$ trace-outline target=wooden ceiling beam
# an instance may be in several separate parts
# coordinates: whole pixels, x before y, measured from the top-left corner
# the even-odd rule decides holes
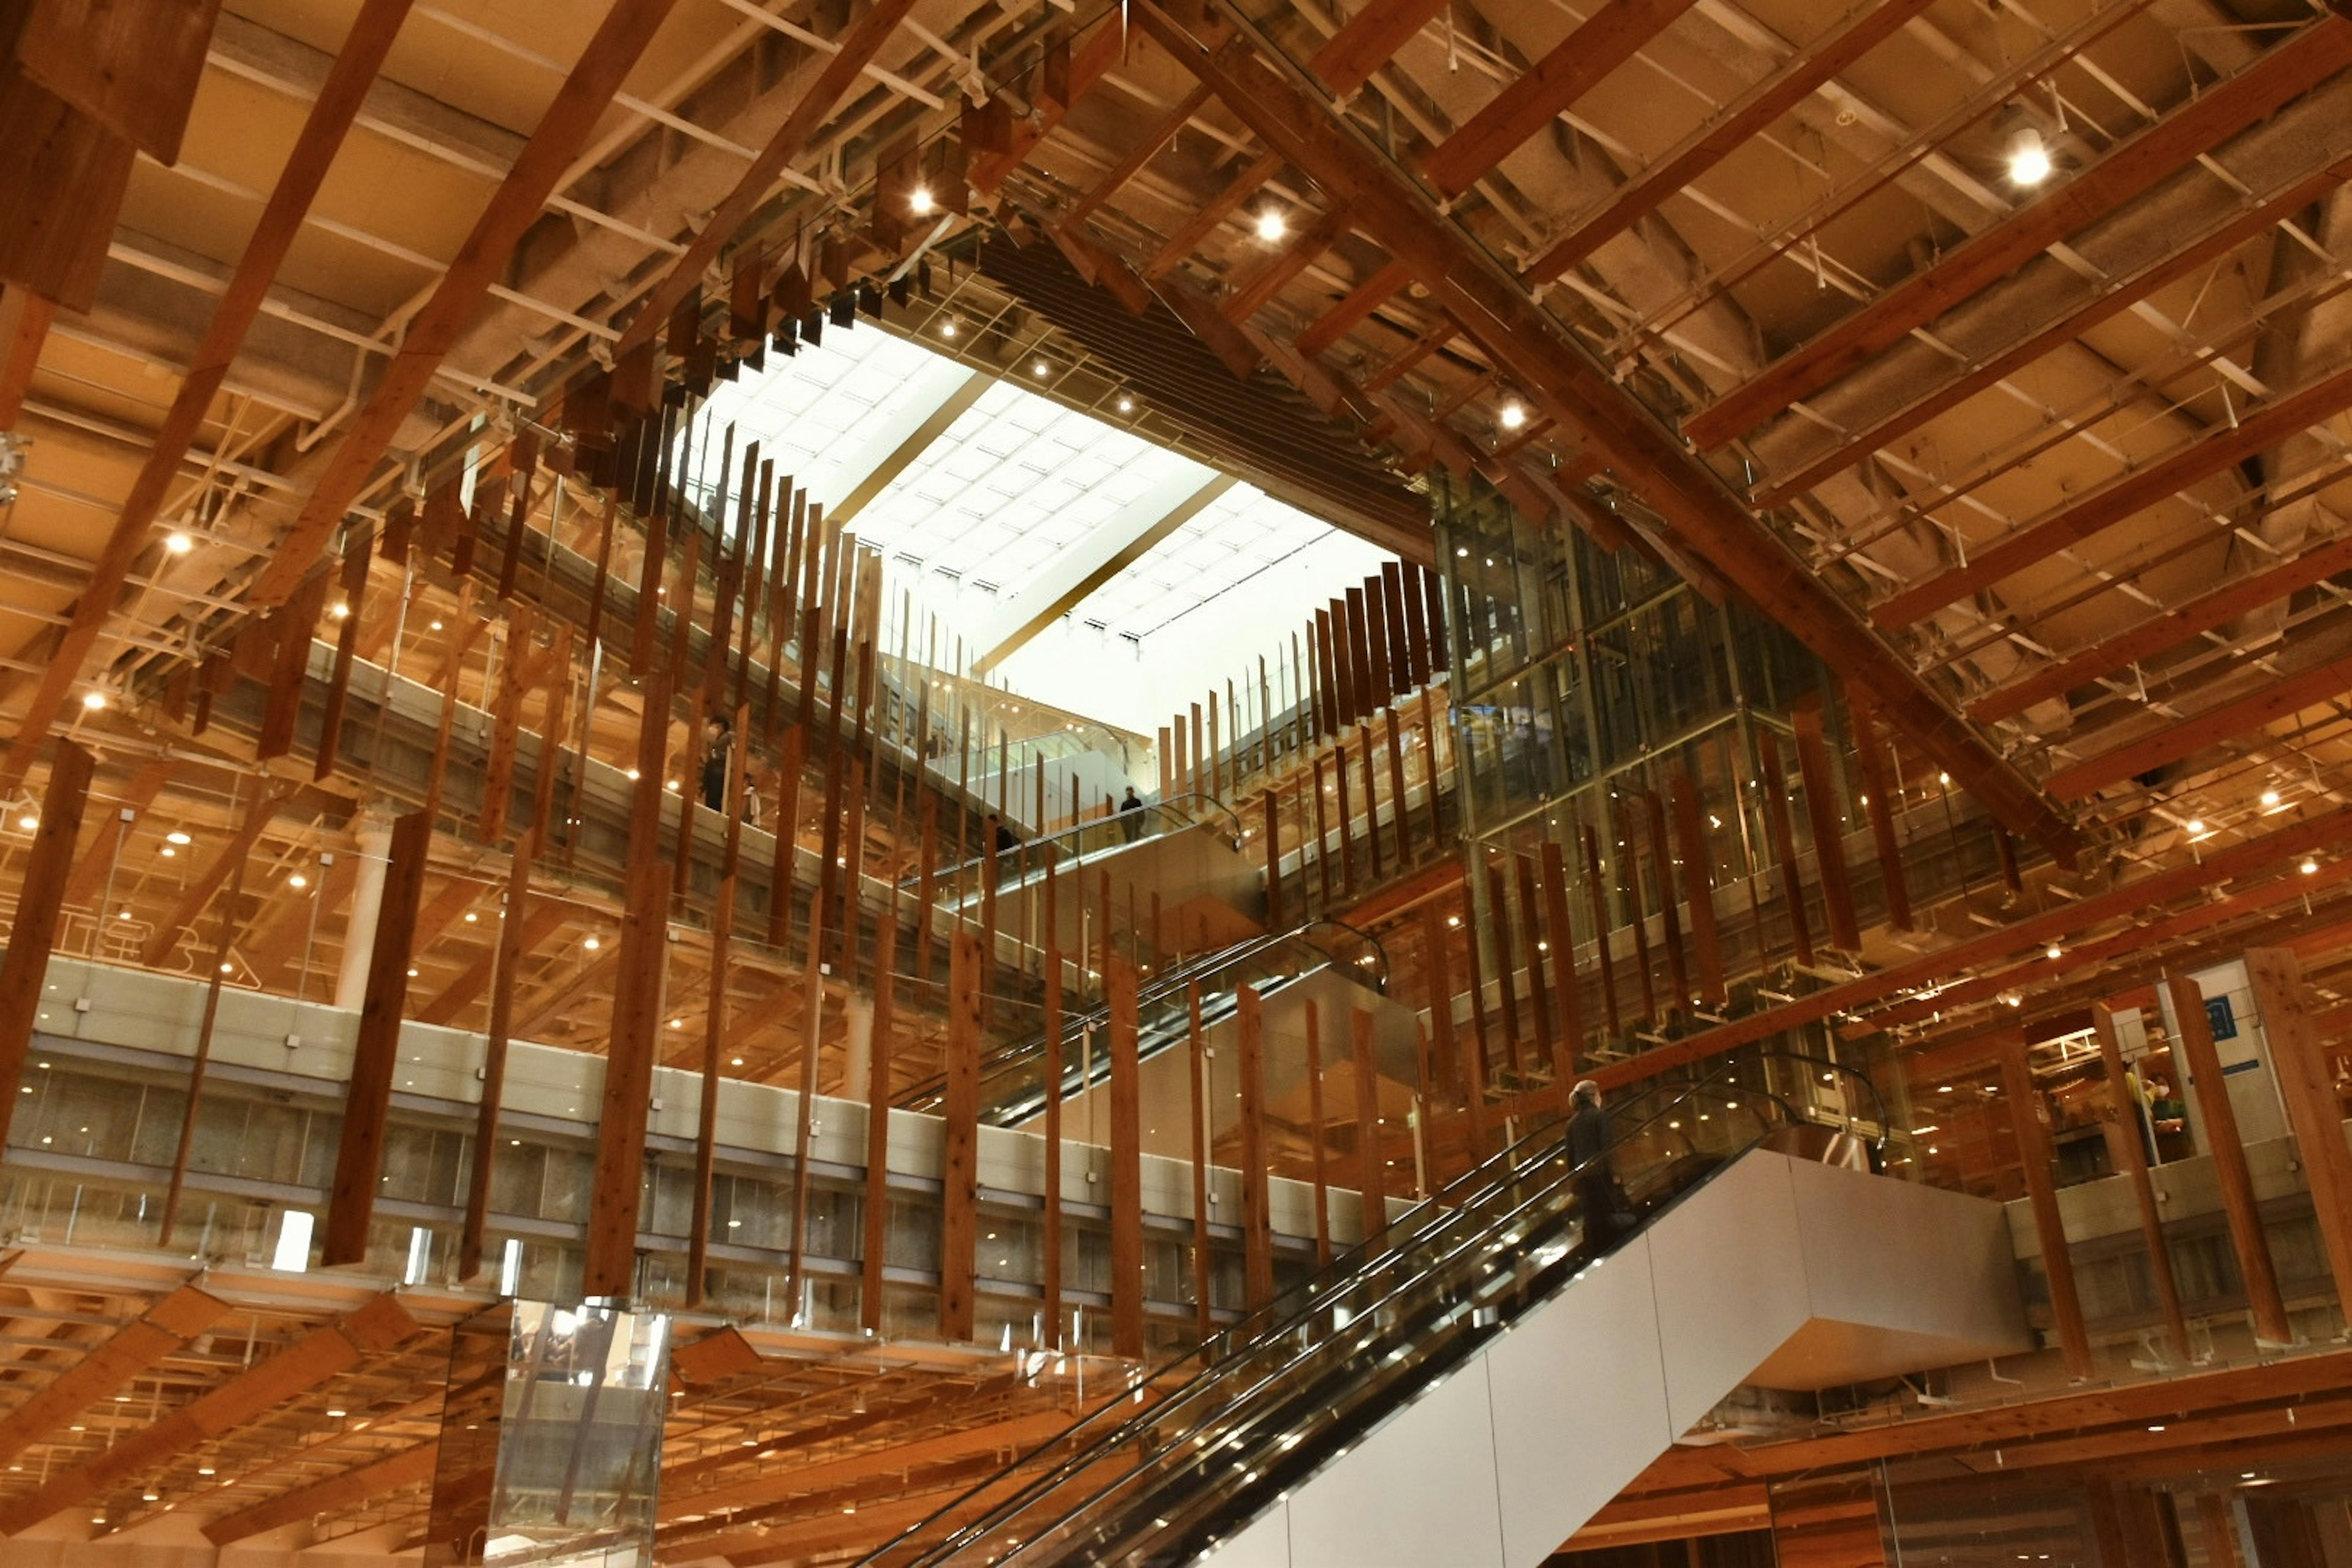
[[[675,0],[612,0],[611,5],[427,300],[407,324],[400,347],[346,428],[292,526],[250,585],[246,598],[257,608],[283,603],[317,563],[387,448],[493,284],[501,280],[522,234],[538,219],[577,153],[675,4]]]
[[[1297,341],[1297,352],[1311,359],[1320,355],[1412,282],[1412,269],[1401,260],[1392,259],[1370,275],[1304,331]]]
[[[1778,120],[1927,9],[1937,0],[1881,0],[1880,4],[1856,5],[1844,20],[1780,65],[1688,139],[1629,178],[1604,205],[1582,220],[1527,269],[1522,277],[1531,284],[1551,280],[1588,258],[1735,151],[1761,136]]]
[[[190,926],[236,869],[245,862],[259,837],[294,790],[289,786],[262,783],[234,834],[200,872],[187,883],[168,914],[153,927],[141,961],[151,968],[162,964],[177,944],[183,930]]]
[[[17,285],[0,286],[0,430],[13,429],[16,424],[55,312],[54,303]]]
[[[1300,168],[1359,224],[1412,268],[1433,299],[1542,412],[1588,436],[1601,461],[1660,513],[1682,542],[1825,660],[1870,690],[1887,717],[2011,830],[2034,837],[2063,861],[2075,852],[2074,830],[2014,768],[1945,706],[1798,556],[1734,499],[1718,477],[1591,363],[1554,320],[1438,215],[1425,194],[1384,163],[1322,101],[1278,72],[1243,35],[1208,45],[1147,2],[1130,14],[1188,69],[1214,87],[1230,110],[1266,145]]]
[[[0,1535],[16,1535],[66,1508],[150,1473],[166,1462],[279,1407],[315,1393],[327,1380],[359,1366],[367,1356],[392,1348],[421,1329],[389,1292],[232,1376],[100,1453],[50,1477],[37,1489],[0,1504]]]
[[[2187,488],[2352,407],[2352,365],[2347,365],[2291,394],[2279,396],[2160,458],[2128,470],[2088,496],[1969,552],[1966,563],[1885,598],[1870,609],[1871,620],[1884,627],[1907,626],[1967,595],[1988,589],[2014,574],[2142,513]],[[2352,21],[2346,22],[2347,37],[2352,37]]]
[[[1344,97],[1355,91],[1445,8],[1445,0],[1370,0],[1310,58],[1309,67],[1336,94]]]
[[[403,1449],[312,1483],[280,1493],[255,1506],[216,1519],[203,1526],[204,1536],[215,1546],[226,1546],[278,1528],[340,1512],[363,1502],[375,1500],[433,1479],[440,1446],[438,1439]]]
[[[1720,446],[1851,371],[2073,234],[2146,192],[2151,185],[2352,63],[2352,19],[2332,14],[2276,42],[2252,67],[2204,91],[2116,147],[2091,167],[2054,184],[2042,195],[1788,354],[1684,423],[1684,434],[1703,449]]]
[[[820,129],[843,94],[854,86],[912,7],[912,0],[879,0],[848,29],[797,104],[760,151],[688,247],[648,294],[612,352],[617,359],[653,341],[761,204],[766,201],[778,178]]]
[[[1183,225],[1171,234],[1152,258],[1140,270],[1146,281],[1154,281],[1167,274],[1194,252],[1222,223],[1284,168],[1284,159],[1269,152],[1252,161],[1217,193],[1203,203]]]
[[[1695,0],[1609,0],[1543,58],[1525,71],[1420,161],[1424,174],[1448,198],[1460,195],[1615,69],[1623,65],[1690,8]]]
[[[2326,701],[2352,689],[2352,655],[2279,678],[2248,694],[2168,724],[2151,733],[2050,773],[2044,784],[2058,799],[2081,799],[2161,766],[2184,760],[2200,751]]]
[[[1097,27],[1070,58],[1069,103],[1043,100],[1033,105],[1034,114],[1014,119],[1010,146],[1003,152],[984,155],[972,162],[970,176],[971,187],[984,195],[993,194],[1045,138],[1063,122],[1072,107],[1103,79],[1123,52],[1127,37],[1123,26],[1107,20]]]
[[[301,131],[223,292],[169,408],[151,439],[151,449],[99,554],[0,766],[0,796],[13,792],[102,635],[126,581],[171,490],[173,480],[274,281],[408,11],[412,0],[365,0],[317,94]],[[11,423],[0,401],[0,427]]]
[[[1989,723],[2010,718],[2165,650],[2338,574],[2352,570],[2352,534],[2325,542],[2266,571],[2249,574],[2025,677],[1971,700],[1966,709],[1971,717]]]
[[[2155,263],[2124,278],[2105,280],[2087,300],[2030,332],[2011,348],[1984,360],[1922,396],[1888,410],[1883,417],[1786,476],[1775,475],[1754,497],[1758,506],[1777,507],[2004,380],[2063,345],[2077,341],[2092,327],[2123,313],[2160,289],[2214,263],[2252,238],[2327,198],[2352,177],[2352,158],[2347,158],[2252,208],[2235,215],[2192,245],[2166,251]]]
[[[1981,964],[2019,960],[2056,942],[2063,944],[2109,921],[2135,916],[2248,877],[2270,874],[2305,857],[2352,843],[2352,806],[2337,808],[2213,852],[2196,864],[2180,865],[2051,909],[1938,950],[1694,1034],[1627,1060],[1599,1067],[1591,1075],[1605,1089],[1644,1079],[1848,1011],[1869,1007],[1902,991],[1945,981]]]
[[[1239,283],[1219,307],[1228,321],[1241,321],[1253,317],[1328,249],[1349,226],[1345,209],[1336,206],[1298,234],[1282,252],[1272,257],[1245,280]]]
[[[116,1392],[129,1380],[174,1352],[228,1313],[227,1305],[193,1288],[184,1286],[157,1302],[142,1315],[92,1349],[0,1421],[0,1463],[12,1459],[76,1415]],[[41,1365],[20,1363],[20,1370],[38,1372]]]
[[[1207,88],[1196,85],[1139,140],[1132,148],[1062,216],[1062,222],[1072,226],[1082,223],[1096,208],[1138,174],[1175,136],[1207,100],[1210,95]]]

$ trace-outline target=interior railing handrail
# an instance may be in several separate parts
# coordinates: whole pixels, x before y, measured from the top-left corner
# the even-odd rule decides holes
[[[967,873],[993,862],[1001,865],[1062,839],[1119,826],[1122,813],[1115,812],[1108,816],[1091,818],[1046,834],[1025,839],[1003,851],[979,855],[934,871],[934,887],[945,888]],[[1150,837],[1158,837],[1203,824],[1172,810],[1178,801],[1205,801],[1232,821],[1236,843],[1245,829],[1237,813],[1216,797],[1202,792],[1188,792],[1141,804],[1138,812],[1168,812],[1176,818],[1174,824]],[[919,886],[920,876],[903,879],[898,885],[902,890]]]

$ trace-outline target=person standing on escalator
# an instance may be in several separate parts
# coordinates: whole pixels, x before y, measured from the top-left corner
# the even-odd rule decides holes
[[[1131,844],[1140,840],[1144,822],[1142,815],[1144,805],[1131,783],[1126,788],[1125,796],[1118,809],[1125,840]]]
[[[1607,1250],[1622,1233],[1619,1190],[1610,1158],[1608,1126],[1599,1085],[1588,1079],[1578,1082],[1572,1089],[1567,1143],[1571,1176],[1584,1226],[1586,1248],[1596,1254]]]

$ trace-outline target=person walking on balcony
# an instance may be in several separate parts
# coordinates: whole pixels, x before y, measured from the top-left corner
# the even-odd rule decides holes
[[[1144,825],[1142,812],[1144,805],[1131,783],[1126,788],[1125,795],[1118,809],[1126,841],[1130,844],[1139,841]]]
[[[699,779],[700,795],[704,805],[714,811],[723,811],[730,769],[731,721],[723,715],[712,714],[707,719],[704,732],[704,749]]]
[[[1607,1250],[1622,1233],[1620,1211],[1622,1203],[1610,1157],[1608,1125],[1599,1086],[1590,1079],[1578,1082],[1572,1089],[1567,1143],[1572,1181],[1583,1223],[1586,1248],[1595,1254]]]

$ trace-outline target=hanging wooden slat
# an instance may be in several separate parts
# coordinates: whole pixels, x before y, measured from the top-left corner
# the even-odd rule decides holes
[[[1335,800],[1343,896],[1352,900],[1356,895],[1358,886],[1355,863],[1351,790],[1348,770],[1348,749],[1344,740],[1334,741],[1330,754]]]
[[[1196,1334],[1205,1340],[1213,1327],[1213,1257],[1210,1232],[1209,1163],[1212,1141],[1207,1103],[1208,1066],[1198,979],[1188,983],[1188,1068],[1192,1117],[1192,1184],[1194,1229],[1192,1268]]]
[[[1384,1238],[1387,1228],[1386,1193],[1379,1103],[1379,1079],[1374,1056],[1374,1016],[1369,1010],[1360,1007],[1351,1011],[1358,1149],[1364,1239],[1373,1245]]]
[[[1391,697],[1406,694],[1416,683],[1412,676],[1408,627],[1403,595],[1403,563],[1400,561],[1389,561],[1382,564],[1377,606],[1383,622],[1387,653],[1386,672],[1387,692]]]
[[[1559,1015],[1553,1059],[1555,1079],[1564,1087],[1574,1082],[1583,1052],[1584,1030],[1580,979],[1573,963],[1574,942],[1562,847],[1557,840],[1547,839],[1541,847],[1541,879],[1554,992],[1559,997]]]
[[[62,911],[63,898],[95,769],[91,753],[62,737],[57,742],[34,836],[18,886],[5,954],[0,954],[0,1147],[5,1147],[24,1074],[24,1066]]]
[[[1143,1356],[1145,1327],[1139,1003],[1136,967],[1126,960],[1113,959],[1104,975],[1108,1002],[1108,1038],[1110,1062],[1109,1218],[1113,1354],[1138,1359]]]
[[[637,778],[632,796],[628,847],[627,889],[616,952],[614,986],[583,1271],[583,1293],[625,1297],[634,1293],[637,1232],[667,947],[664,863],[658,843],[672,690],[667,672],[656,670],[646,681],[636,743]]]
[[[1308,1133],[1313,1186],[1315,1231],[1318,1266],[1328,1264],[1333,1253],[1330,1229],[1328,1158],[1328,1123],[1324,1104],[1324,1065],[1321,1048],[1319,1005],[1310,998],[1304,1005],[1305,1052],[1308,1101]]]
[[[478,1276],[483,1266],[487,1224],[511,1029],[513,996],[519,968],[527,952],[527,923],[533,912],[530,907],[530,876],[541,829],[534,827],[520,837],[511,859],[495,952],[496,965],[466,1206],[461,1230],[458,1275],[462,1280]]]
[[[1797,963],[1810,966],[1815,959],[1806,911],[1786,783],[1777,736],[1770,729],[1759,725],[1755,731],[1765,790],[1765,815],[1780,868],[1784,911],[1790,922]]]
[[[1486,934],[1491,937],[1506,1058],[1511,1075],[1513,1093],[1524,1089],[1528,1082],[1522,1049],[1519,1011],[1515,979],[1514,921],[1511,918],[1504,873],[1498,864],[1490,860],[1485,868],[1488,919],[1485,923]],[[1474,973],[1480,968],[1474,941]]]
[[[919,863],[917,895],[916,950],[913,973],[919,982],[929,980],[937,891],[938,845],[937,840],[937,795],[927,789],[919,798]]]
[[[2257,1339],[2278,1346],[2293,1342],[2293,1328],[2283,1301],[2236,1114],[2200,988],[2192,978],[2168,973],[2162,982],[2197,1104]]]
[[[1284,903],[1282,895],[1279,816],[1276,792],[1268,787],[1263,792],[1261,829],[1264,839],[1266,898],[1266,922],[1270,930],[1284,930]]]
[[[1454,995],[1446,930],[1434,900],[1423,908],[1423,935],[1434,1051],[1434,1082],[1451,1085],[1456,1079],[1457,1045],[1454,1014]]]
[[[823,1086],[823,1051],[826,997],[823,960],[828,911],[820,900],[812,904],[801,965],[803,1019],[800,1031],[793,1139],[791,1228],[786,1269],[786,1296],[798,1312],[806,1277],[806,1248],[816,1101]]]
[[[2336,1287],[2338,1301],[2352,1300],[2352,1151],[2347,1151],[2335,1079],[2326,1045],[2313,1017],[2311,996],[2294,951],[2285,947],[2256,947],[2245,953],[2254,1004],[2306,1178],[2316,1228]]]
[[[1236,991],[1236,1048],[1239,1086],[1245,1306],[1253,1312],[1271,1300],[1274,1289],[1262,1005],[1257,991],[1244,984]]]
[[[1838,804],[1837,784],[1825,736],[1820,699],[1817,694],[1797,704],[1791,714],[1801,780],[1804,787],[1806,809],[1832,944],[1848,952],[1858,951],[1861,940],[1844,846],[1844,832]]]
[[[1701,820],[1697,792],[1686,774],[1676,773],[1671,781],[1675,822],[1680,850],[1684,898],[1690,916],[1698,1000],[1705,1005],[1723,1007],[1727,1002],[1713,898],[1711,855]]]
[[[1600,979],[1605,1028],[1612,1043],[1622,1038],[1623,1031],[1620,1009],[1613,948],[1608,914],[1606,889],[1602,880],[1597,837],[1590,824],[1577,824],[1583,854],[1583,878],[1595,934],[1595,944],[1601,970]]]
[[[940,1249],[940,1333],[949,1342],[969,1342],[973,1337],[975,1321],[974,1279],[977,1237],[977,1135],[980,1095],[981,1000],[983,956],[977,938],[961,930],[952,938],[949,984],[949,1026],[946,1047],[946,1090],[942,1111],[942,1209]]]
[[[2185,1365],[2191,1360],[2192,1348],[2159,1207],[2150,1175],[2149,1128],[2146,1105],[2128,1073],[2111,1007],[2095,1003],[2090,1013],[2105,1077],[2113,1135],[2108,1141],[2114,1167],[2125,1174],[2133,1189],[2150,1278],[2174,1355]]]
[[[340,752],[342,722],[348,700],[348,686],[362,626],[364,594],[373,546],[373,530],[362,526],[347,540],[340,576],[341,617],[333,664],[325,698],[312,773],[313,781],[323,781],[332,775]]]
[[[1056,875],[1053,858],[1049,852],[1046,875],[1045,976],[1041,1027],[1045,1044],[1044,1198],[1040,1243],[1045,1317],[1048,1343],[1059,1345],[1063,1282],[1064,1212],[1063,1180],[1064,1090],[1066,1069],[1064,1042],[1063,957],[1057,936]]]
[[[1566,1085],[1558,1073],[1559,1054],[1546,964],[1547,952],[1552,941],[1546,935],[1544,917],[1537,895],[1535,861],[1526,855],[1511,854],[1519,914],[1516,925],[1521,938],[1519,962],[1523,963],[1528,982],[1532,1031],[1539,1058],[1553,1069],[1553,1077],[1564,1094]]]
[[[1669,1008],[1680,1013],[1688,1009],[1692,994],[1688,964],[1684,946],[1673,872],[1675,852],[1668,833],[1664,801],[1655,790],[1644,790],[1641,795],[1652,865],[1654,871],[1660,908],[1660,918],[1671,987]]]
[[[2087,1379],[2094,1372],[2091,1349],[2056,1190],[2055,1158],[2042,1103],[2028,1065],[2023,1030],[2005,1030],[1998,1047],[1999,1067],[2050,1291],[2052,1308],[2069,1375],[2078,1380]]]
[[[516,604],[507,610],[503,679],[496,683],[491,698],[492,720],[490,744],[483,775],[482,795],[475,828],[479,840],[494,844],[506,835],[520,728],[520,712],[534,660],[534,613],[529,605]]]
[[[893,1012],[899,921],[895,895],[879,918],[867,1052],[866,1104],[867,1115],[861,1269],[860,1325],[874,1334],[882,1331],[884,1281],[889,1225],[888,1166],[893,1091]],[[1046,1025],[1050,1030],[1058,1020],[1058,991],[1048,986]],[[1057,1105],[1049,1105],[1048,1127],[1053,1128]]]
[[[1428,836],[1433,846],[1442,846],[1445,841],[1443,819],[1441,777],[1437,729],[1433,695],[1429,687],[1424,686],[1417,695],[1423,751],[1424,786],[1428,814]]]
[[[1915,930],[1895,815],[1896,797],[1894,777],[1884,741],[1878,733],[1869,706],[1850,692],[1847,709],[1853,725],[1855,744],[1866,793],[1864,805],[1871,830],[1889,923],[1897,931]]]
[[[419,811],[395,820],[342,1112],[336,1165],[322,1236],[321,1265],[331,1267],[362,1263],[383,1167],[390,1100],[405,1001],[414,931],[432,837],[431,820]]]
[[[1659,1020],[1638,831],[1633,822],[1632,802],[1620,796],[1612,812],[1618,848],[1616,858],[1619,889],[1626,908],[1633,942],[1634,967],[1640,982],[1643,1023],[1653,1023]]]
[[[1391,793],[1391,807],[1396,841],[1395,849],[1397,865],[1401,871],[1411,863],[1413,856],[1412,823],[1398,710],[1392,706],[1385,714],[1386,747]]]
[[[274,638],[274,661],[268,679],[268,693],[256,744],[255,759],[264,762],[288,753],[291,748],[305,692],[309,689],[308,668],[317,621],[323,611],[331,582],[323,569],[304,580],[286,602],[269,616],[267,623]]]
[[[724,742],[726,827],[719,882],[713,897],[709,933],[710,947],[699,1093],[694,1195],[686,1295],[688,1306],[700,1304],[707,1286],[718,1131],[717,1123],[727,1009],[729,969],[739,882],[743,814],[733,805],[740,795],[747,750],[742,732],[748,725],[748,709],[739,709]]]

